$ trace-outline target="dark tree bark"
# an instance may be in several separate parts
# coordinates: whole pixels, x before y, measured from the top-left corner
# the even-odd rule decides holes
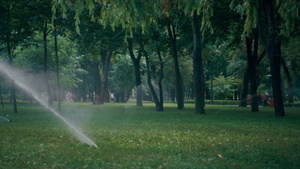
[[[89,85],[88,79],[86,75],[85,74],[82,78],[82,85],[80,89],[80,99],[78,100],[81,100],[81,97],[83,102],[87,102],[88,101],[88,97],[91,98],[90,95],[89,91],[89,87],[88,83]],[[83,62],[81,62],[81,68],[85,70],[86,71],[87,71],[87,67],[88,63],[87,62],[87,58],[84,58]]]
[[[267,50],[270,62],[272,81],[273,92],[275,107],[275,116],[285,116],[282,93],[281,83],[280,64],[280,58],[278,55],[277,50],[276,39],[277,41],[276,32],[275,18],[274,13],[273,0],[266,0],[264,4],[265,6],[267,16],[268,30],[268,37]]]
[[[82,101],[85,102],[87,102],[87,95],[86,90],[87,92],[86,88],[87,84],[87,79],[85,75],[83,78],[83,80],[81,92]]]
[[[100,103],[100,104],[104,104],[104,102],[109,102],[109,98],[108,85],[109,80],[108,77],[109,71],[109,67],[112,55],[113,55],[113,51],[109,51],[107,55],[104,55],[106,56],[102,58],[102,59],[104,63],[103,64],[103,77],[104,75],[103,82],[103,87],[101,88]]]
[[[170,91],[170,95],[171,101],[173,103],[175,103],[175,88],[173,85],[170,89],[169,93]]]
[[[247,103],[248,85],[250,81],[250,93],[252,97],[252,101],[251,105],[253,113],[254,112],[259,111],[258,97],[257,92],[259,81],[257,77],[257,69],[256,71],[257,66],[263,58],[266,52],[265,49],[261,54],[259,58],[258,55],[258,33],[257,29],[255,30],[254,31],[254,49],[252,53],[252,48],[253,40],[252,38],[246,37],[247,57],[247,64],[244,75],[243,81],[243,85],[241,94],[241,98],[239,106],[242,107],[247,107]]]
[[[139,53],[137,58],[135,58],[133,51],[132,39],[128,38],[127,40],[128,44],[128,47],[129,53],[133,63],[135,71],[135,78],[137,94],[136,100],[137,102],[137,106],[143,106],[142,101],[142,91],[141,80],[140,65],[141,53]]]
[[[151,75],[149,63],[149,59],[147,53],[146,55],[144,54],[145,55],[147,70],[147,79],[148,85],[150,89],[152,95],[156,106],[156,110],[159,111],[163,111],[163,109],[162,105],[158,99],[158,98],[152,84],[151,79]]]
[[[183,109],[184,107],[184,96],[183,83],[179,67],[178,60],[178,55],[176,47],[176,37],[175,28],[173,25],[171,29],[171,27],[170,23],[168,19],[166,19],[167,25],[168,34],[170,42],[173,59],[174,66],[175,82],[175,92],[176,96],[177,104],[178,109]]]
[[[59,63],[58,52],[57,37],[57,27],[56,20],[54,20],[54,32],[55,48],[55,52],[56,68],[56,76],[57,80],[56,78],[57,86],[57,94],[58,108],[58,112],[61,113],[61,92],[60,85],[59,70]]]
[[[158,82],[159,90],[159,98],[160,102],[159,100],[160,107],[162,107],[162,112],[163,110],[163,105],[164,101],[163,94],[162,84],[163,76],[163,63],[159,48],[157,50],[160,62],[160,73]]]
[[[93,103],[95,105],[99,105],[101,104],[100,99],[102,87],[101,80],[99,65],[100,64],[96,61],[94,62],[95,78],[95,93]]]
[[[163,109],[162,105],[158,99],[157,95],[152,84],[151,79],[150,65],[149,60],[148,54],[143,45],[142,40],[140,36],[140,35],[135,34],[136,37],[138,41],[140,48],[143,53],[146,60],[147,74],[147,82],[150,89],[150,91],[154,100],[156,106],[156,110],[159,111],[163,111]]]
[[[46,86],[46,88],[48,96],[48,103],[49,105],[53,105],[53,100],[52,95],[49,84],[47,70],[47,36],[50,32],[51,30],[48,31],[47,28],[47,20],[45,20],[43,31],[43,39],[44,51],[44,55],[43,70],[44,78]]]
[[[204,106],[204,80],[203,65],[201,49],[201,39],[200,30],[198,24],[197,16],[196,11],[194,11],[194,15],[191,18],[193,33],[194,44],[193,57],[193,64],[194,82],[194,86],[195,106],[195,113],[198,114],[205,114]]]
[[[240,102],[239,107],[247,107],[247,100],[248,90],[249,78],[250,74],[249,76],[249,70],[250,64],[248,61],[247,64],[244,75],[243,80],[243,84],[241,94]]]
[[[89,84],[88,87],[89,93],[89,97],[90,101],[94,103],[94,90],[96,87],[94,86],[96,86],[95,83],[91,86],[93,86],[92,88]],[[94,88],[94,89],[93,89],[93,88]]]
[[[159,102],[160,106],[162,109],[163,112],[163,104],[164,100],[163,95],[162,83],[163,77],[163,67],[164,67],[162,58],[160,50],[159,42],[159,38],[154,29],[151,30],[153,30],[153,34],[157,42],[157,46],[156,47],[158,56],[160,63],[160,71],[158,83],[159,89]]]
[[[236,91],[234,91],[234,100],[237,100],[238,98],[238,92]]]
[[[285,63],[281,55],[281,43],[279,39],[277,50],[278,48],[278,54],[280,58],[281,65],[285,74],[287,84],[288,92],[288,103],[293,103],[293,88],[292,79],[289,72],[288,68]]]
[[[250,85],[250,93],[252,97],[251,108],[252,110],[250,111],[254,112],[258,112],[259,111],[258,100],[257,90],[258,86],[257,83],[256,64],[257,60],[258,44],[258,36],[254,35],[254,50],[252,54],[252,48],[253,40],[247,37],[246,36],[247,50],[247,56],[249,64]]]

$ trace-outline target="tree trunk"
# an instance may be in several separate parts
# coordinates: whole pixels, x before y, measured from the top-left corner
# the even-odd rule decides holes
[[[136,88],[137,96],[136,98],[137,106],[143,106],[142,101],[142,90],[141,81],[140,64],[141,54],[140,52],[138,56],[136,59],[133,52],[133,48],[132,41],[129,37],[127,40],[128,44],[128,47],[129,53],[133,63],[135,71],[135,76]]]
[[[81,93],[82,100],[83,102],[87,102],[87,92],[86,94],[87,89],[86,91],[87,79],[85,75],[83,78]]]
[[[9,59],[9,63],[12,67],[13,62],[12,51],[10,41],[11,39],[10,38],[11,32],[9,31],[11,30],[7,31],[6,39],[6,43],[8,52]],[[14,113],[18,113],[17,108],[16,93],[15,95],[16,89],[15,84],[13,80],[11,82],[11,94],[13,103]],[[10,9],[8,6],[7,13],[8,19],[6,25],[7,23],[7,27],[10,28]]]
[[[238,92],[236,91],[234,91],[234,100],[237,101],[238,97]]]
[[[160,72],[158,84],[159,88],[159,100],[160,106],[162,109],[163,112],[163,104],[164,100],[163,95],[162,83],[163,77],[163,63],[159,48],[157,48],[157,50],[160,62]]]
[[[156,50],[157,48],[157,53],[160,63],[160,71],[158,83],[159,89],[159,102],[160,106],[162,109],[163,112],[163,105],[164,101],[163,94],[162,84],[163,76],[163,62],[160,50],[159,39],[159,38],[154,29],[151,30],[153,30],[153,34],[157,42],[156,46],[157,44]]]
[[[175,82],[175,90],[177,105],[178,109],[183,109],[184,107],[184,94],[182,78],[180,72],[178,61],[178,56],[176,48],[176,36],[175,29],[173,26],[171,30],[171,26],[169,21],[167,18],[167,28],[170,42],[172,53],[174,66]]]
[[[94,91],[90,86],[89,84],[89,97],[90,101],[94,103]],[[93,86],[95,86],[94,84]]]
[[[107,55],[102,59],[104,63],[103,64],[103,77],[104,75],[103,82],[103,86],[101,91],[100,100],[100,104],[104,104],[104,102],[109,102],[109,98],[108,85],[109,79],[108,81],[109,67],[110,63],[112,55],[113,55],[113,52],[111,51],[109,51]]]
[[[157,95],[154,89],[151,81],[151,77],[150,66],[148,55],[142,43],[142,41],[140,37],[138,37],[140,35],[137,35],[137,36],[138,42],[142,52],[143,52],[144,55],[146,60],[147,74],[147,82],[150,89],[150,91],[154,100],[156,106],[156,110],[159,111],[163,111],[163,109],[162,105],[158,99]]]
[[[251,111],[254,112],[258,112],[259,110],[258,104],[257,85],[256,65],[258,48],[258,35],[257,37],[255,32],[254,43],[254,50],[252,54],[252,48],[253,40],[247,37],[246,36],[247,50],[247,56],[249,64],[249,68],[250,84],[250,93],[252,97],[251,107]]]
[[[56,78],[57,86],[57,94],[58,108],[58,112],[61,113],[61,92],[60,85],[59,70],[59,63],[58,52],[57,37],[57,29],[56,18],[54,21],[54,30],[55,36],[54,34],[55,46],[55,52],[56,68],[56,74],[57,80]]]
[[[266,0],[265,3],[267,17],[268,25],[268,43],[267,50],[270,62],[272,81],[273,92],[275,107],[275,116],[285,116],[282,93],[281,84],[280,63],[280,59],[277,52],[276,45],[276,30],[273,4],[273,0]]]
[[[48,96],[48,105],[53,105],[53,100],[52,95],[49,84],[47,70],[47,36],[49,32],[47,32],[47,20],[45,20],[45,22],[43,32],[43,37],[44,53],[44,57],[43,70],[44,78],[46,86],[46,88]]]
[[[88,88],[89,84],[88,86],[89,83],[86,75],[85,74],[82,78],[82,85],[80,91],[80,99],[81,97],[83,102],[87,102],[88,101],[88,97],[91,98],[90,96],[89,87]],[[87,58],[84,58],[83,62],[81,64],[82,70],[83,68],[86,72],[87,70]]]
[[[176,102],[175,97],[175,87],[173,86],[171,86],[169,93],[170,91],[170,99],[172,103],[175,103]]]
[[[286,78],[288,91],[288,103],[293,103],[293,89],[292,80],[288,69],[282,57],[281,56],[281,44],[279,40],[278,44],[278,48],[277,46],[278,52],[278,54],[280,58],[282,68],[283,68]]]
[[[195,106],[195,113],[198,114],[205,114],[204,105],[204,94],[203,65],[202,61],[201,44],[201,39],[200,30],[198,26],[197,17],[196,11],[194,11],[194,15],[191,18],[192,25],[193,31],[194,46],[193,55],[193,64],[194,82],[194,86]]]
[[[156,110],[159,111],[163,111],[163,109],[162,105],[158,99],[158,98],[152,84],[151,79],[151,75],[149,63],[149,59],[147,54],[145,54],[146,63],[147,67],[147,79],[148,85],[150,89],[152,95],[156,106]]]
[[[211,85],[210,94],[210,102],[212,106],[213,104],[214,97],[213,86],[213,64],[210,60],[209,64],[210,62],[210,87]]]
[[[101,104],[100,100],[101,92],[101,87],[102,89],[101,84],[102,86],[101,82],[101,78],[100,73],[99,64],[96,60],[94,63],[95,75],[95,93],[93,103],[95,105],[99,105]]]

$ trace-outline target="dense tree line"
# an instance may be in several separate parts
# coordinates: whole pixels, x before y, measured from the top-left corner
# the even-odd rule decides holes
[[[287,96],[288,102],[292,103],[294,98],[300,96],[295,87],[300,83],[299,69],[300,65],[299,48],[299,9],[300,3],[292,0],[275,2],[271,0],[255,1],[234,1],[230,0],[214,1],[207,0],[197,1],[148,0],[136,1],[95,1],[91,0],[61,1],[42,0],[37,1],[11,1],[7,2],[1,1],[0,6],[1,10],[0,27],[1,31],[0,40],[1,57],[13,65],[17,65],[29,72],[41,72],[44,76],[48,105],[65,98],[68,91],[68,99],[75,101],[90,101],[97,105],[103,104],[110,101],[110,93],[114,94],[116,102],[126,102],[130,97],[135,96],[137,106],[143,106],[143,100],[154,101],[157,111],[163,111],[163,101],[172,101],[177,103],[178,109],[184,109],[184,100],[195,100],[195,113],[205,114],[205,99],[224,99],[240,100],[240,106],[247,107],[247,98],[250,94],[252,99],[251,106],[253,111],[259,111],[259,96],[257,92],[273,94],[275,105],[275,116],[285,116],[283,104]],[[16,92],[13,81],[8,85],[0,84],[1,96],[6,93],[14,104],[14,111],[17,112],[16,93],[20,96],[22,92]]]

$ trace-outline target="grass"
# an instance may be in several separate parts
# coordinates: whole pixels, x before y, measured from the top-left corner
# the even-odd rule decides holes
[[[87,145],[77,140],[61,121],[42,107],[27,103],[19,104],[19,114],[13,114],[11,105],[5,105],[5,108],[0,108],[0,115],[12,120],[11,124],[0,119],[0,168],[300,168],[300,108],[285,108],[287,117],[275,117],[273,108],[260,108],[260,112],[255,113],[250,112],[250,108],[240,108],[236,106],[206,106],[206,115],[194,115],[193,104],[187,104],[184,110],[177,110],[175,104],[165,104],[165,112],[156,112],[153,104],[144,104],[144,107],[136,107],[133,103],[125,104],[110,103],[103,106],[94,106],[89,103],[63,103],[63,111],[65,116],[80,127],[84,133],[90,137],[99,147],[97,148]]]

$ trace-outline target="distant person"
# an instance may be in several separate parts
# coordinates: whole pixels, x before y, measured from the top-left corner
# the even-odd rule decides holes
[[[112,93],[110,94],[111,102],[114,103],[114,94]]]

